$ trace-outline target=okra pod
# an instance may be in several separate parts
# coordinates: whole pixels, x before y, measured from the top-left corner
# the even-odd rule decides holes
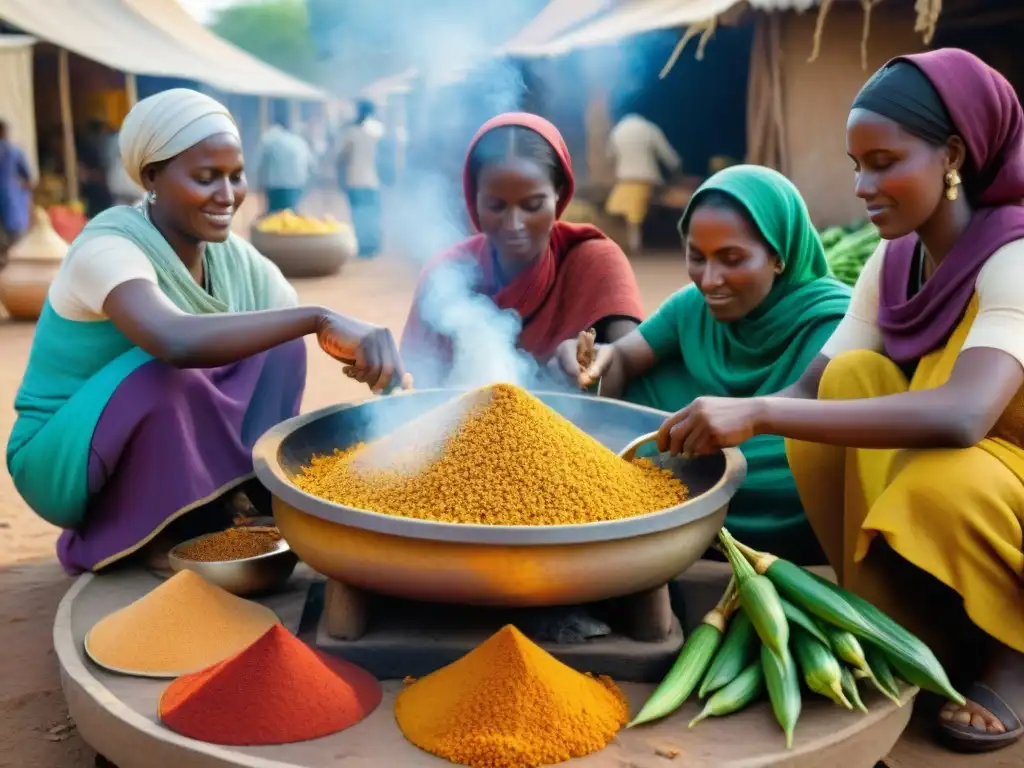
[[[729,614],[734,606],[734,582],[732,581],[716,607],[705,616],[701,624],[690,634],[671,669],[632,721],[627,724],[627,728],[642,724],[667,716],[680,707],[695,689],[708,668],[721,642]]]
[[[840,664],[827,646],[820,642],[800,627],[792,627],[791,644],[800,670],[809,689],[848,709],[852,709],[852,705],[845,696],[842,689],[842,673]]]
[[[754,567],[755,572],[767,576],[775,586],[781,596],[826,623],[876,644],[904,679],[916,686],[945,697],[958,704],[964,704],[964,698],[952,685],[945,671],[932,651],[920,640],[868,601],[788,561],[766,553],[761,553],[734,541],[735,546]]]
[[[829,642],[827,638],[823,633],[818,625],[805,611],[786,600],[780,598],[784,613],[791,627],[791,632],[794,625],[799,626],[811,635],[822,644],[829,648]]]
[[[741,610],[735,613],[729,624],[721,644],[701,684],[698,694],[699,698],[703,699],[710,694],[728,685],[745,669],[752,659],[756,659],[760,641],[747,614]]]
[[[764,672],[760,662],[756,660],[744,669],[731,681],[726,685],[718,690],[708,699],[702,712],[689,723],[690,728],[710,716],[722,716],[736,712],[743,708],[758,698],[763,693],[765,686]]]
[[[750,619],[761,642],[780,657],[783,650],[787,648],[789,640],[789,626],[776,588],[769,579],[756,573],[751,565],[735,546],[733,538],[726,529],[722,528],[719,533],[719,538],[725,550],[726,556],[732,566],[740,604]]]
[[[864,704],[859,692],[854,674],[849,668],[844,666],[841,670],[843,691],[848,701],[852,703],[855,708],[865,713],[869,712]]]
[[[900,698],[900,692],[890,665],[884,654],[869,642],[864,642],[863,648],[868,667],[871,673],[870,678],[875,687],[887,697],[899,706],[903,704]]]
[[[782,655],[776,655],[767,646],[762,645],[760,656],[767,688],[775,717],[785,733],[787,750],[792,747],[793,736],[801,711],[801,694],[796,665],[788,649],[784,647]]]

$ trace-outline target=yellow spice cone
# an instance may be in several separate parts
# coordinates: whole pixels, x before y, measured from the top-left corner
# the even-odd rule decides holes
[[[401,690],[395,703],[395,717],[406,739],[422,749],[457,764],[495,768],[519,768],[552,764],[594,753],[607,745],[628,719],[628,702],[611,679],[582,674],[563,664],[524,636],[510,624],[462,658]]]

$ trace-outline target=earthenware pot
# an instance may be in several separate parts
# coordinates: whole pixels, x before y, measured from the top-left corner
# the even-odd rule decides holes
[[[0,271],[0,301],[12,318],[19,320],[34,320],[39,317],[50,286],[62,263],[69,246],[54,230],[45,211],[38,207],[33,210],[31,227],[28,232],[8,250],[8,265]]]
[[[278,266],[286,277],[292,278],[323,277],[339,272],[347,260],[355,256],[357,246],[353,230],[347,226],[335,232],[312,234],[299,234],[263,232],[255,225],[251,231],[251,241],[254,247]]]

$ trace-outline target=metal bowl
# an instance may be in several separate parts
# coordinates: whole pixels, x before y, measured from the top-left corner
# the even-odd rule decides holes
[[[423,413],[463,393],[455,390],[418,390],[412,392],[326,408],[282,422],[262,436],[253,449],[255,474],[273,495],[274,516],[281,533],[301,559],[318,572],[346,584],[374,592],[423,601],[500,606],[546,606],[591,602],[638,592],[664,584],[702,556],[723,523],[729,502],[746,476],[746,461],[737,448],[689,461],[665,455],[652,458],[687,483],[692,497],[681,505],[649,514],[615,521],[559,526],[507,526],[446,523],[400,517],[339,505],[299,490],[290,480],[312,457],[382,436]],[[666,413],[617,401],[572,394],[534,393],[542,401],[615,452],[637,436],[658,429]]]
[[[176,573],[186,569],[195,572],[209,582],[239,596],[245,596],[269,592],[282,587],[292,575],[298,561],[298,557],[285,539],[281,539],[273,551],[252,557],[221,561],[195,561],[180,556],[179,552],[188,545],[218,534],[212,533],[191,539],[176,546],[169,553],[168,558],[171,569]]]

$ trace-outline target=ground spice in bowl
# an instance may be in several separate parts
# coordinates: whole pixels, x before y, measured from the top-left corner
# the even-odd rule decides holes
[[[393,515],[454,523],[501,525],[563,525],[615,520],[650,513],[679,505],[688,498],[688,488],[670,472],[643,458],[629,463],[528,392],[512,385],[499,384],[476,390],[444,404],[381,438],[328,456],[316,456],[291,481],[303,491],[339,504]]]
[[[85,651],[93,661],[110,670],[126,674],[151,677],[173,677],[198,670],[220,661],[247,647],[279,621],[269,608],[236,596],[209,583],[193,571],[183,570],[135,602],[101,619],[85,637]]]
[[[175,554],[182,559],[201,562],[220,562],[244,559],[274,552],[280,545],[282,538],[277,527],[251,526],[232,528],[198,538],[175,549]]]
[[[347,661],[315,651],[279,625],[275,625],[255,642],[232,657],[201,671],[178,678],[168,686],[159,700],[158,715],[164,726],[185,736],[210,743],[233,746],[260,746],[298,742],[322,737],[344,730],[365,718],[378,706],[382,698],[381,686],[371,674]]]
[[[628,704],[625,697],[610,679],[582,674],[563,664],[509,625],[459,660],[407,686],[398,695],[395,705],[395,719],[406,738],[417,747],[457,764],[495,768],[519,768],[552,764],[595,753],[608,745],[628,719]]]

